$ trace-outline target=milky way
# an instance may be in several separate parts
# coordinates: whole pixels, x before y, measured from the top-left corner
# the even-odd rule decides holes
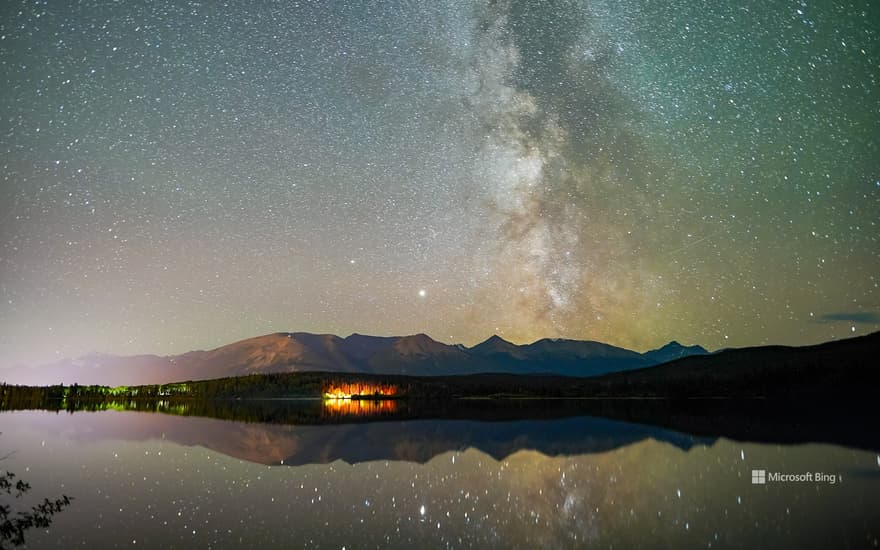
[[[161,2],[138,4],[7,2],[0,10],[0,149],[3,153],[0,212],[0,366],[39,362],[93,351],[174,354],[278,330],[380,334],[427,333],[439,340],[470,345],[495,333],[521,343],[544,337],[595,339],[643,350],[675,339],[712,348],[770,343],[806,344],[880,329],[880,146],[880,36],[880,6],[865,0],[833,5],[781,1],[713,6],[698,2],[406,2],[364,6],[337,2],[262,2],[237,6]]]

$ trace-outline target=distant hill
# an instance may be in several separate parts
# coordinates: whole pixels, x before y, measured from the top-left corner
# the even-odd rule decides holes
[[[803,347],[767,346],[723,350],[709,355],[693,355],[652,367],[608,374],[585,381],[584,390],[593,395],[659,396],[664,397],[762,397],[808,399],[821,399],[832,398],[845,401],[849,396],[876,396],[880,383],[880,331],[868,335]]]
[[[174,356],[145,355],[128,357],[94,354],[41,367],[0,369],[0,380],[12,384],[42,385],[64,383],[123,385],[154,384],[185,380],[197,380],[246,375],[311,371],[422,376],[443,376],[484,373],[535,374],[556,374],[568,376],[591,376],[652,366],[668,360],[708,352],[700,346],[682,346],[676,342],[644,354],[598,342],[558,339],[543,339],[528,345],[516,345],[496,335],[470,348],[438,342],[423,334],[398,337],[381,337],[353,334],[345,338],[334,335],[297,332],[271,334],[248,339],[207,351],[194,351]]]

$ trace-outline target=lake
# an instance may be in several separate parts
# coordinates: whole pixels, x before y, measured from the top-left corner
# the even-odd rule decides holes
[[[261,403],[260,422],[123,410],[77,411],[13,411],[0,413],[2,467],[32,485],[21,499],[3,498],[16,509],[65,494],[75,499],[47,527],[25,532],[28,548],[119,547],[176,548],[279,547],[338,548],[452,548],[703,547],[877,547],[880,536],[880,456],[872,443],[809,442],[809,435],[793,444],[790,431],[777,438],[760,431],[760,442],[714,434],[704,429],[690,431],[583,414],[574,409],[547,415],[548,406],[536,402],[498,415],[472,415],[395,416],[396,404],[310,403],[303,407],[324,412],[301,423],[291,423],[291,413],[272,420],[264,417],[276,404]]]

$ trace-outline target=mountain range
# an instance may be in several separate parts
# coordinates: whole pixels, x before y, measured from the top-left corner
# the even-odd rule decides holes
[[[173,356],[142,355],[130,356],[95,354],[33,368],[21,367],[0,370],[0,380],[9,384],[45,385],[62,383],[97,384],[114,386],[163,383],[257,374],[311,371],[409,375],[417,376],[473,374],[477,373],[554,374],[573,376],[592,376],[648,367],[688,356],[709,354],[701,346],[684,346],[674,341],[658,349],[642,353],[598,342],[561,339],[543,339],[527,345],[516,345],[496,335],[472,347],[442,344],[423,334],[398,337],[382,337],[353,334],[345,338],[334,335],[297,332],[271,334],[243,340],[208,351],[195,351]]]

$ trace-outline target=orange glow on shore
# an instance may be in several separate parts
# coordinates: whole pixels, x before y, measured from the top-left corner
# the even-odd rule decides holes
[[[397,394],[397,389],[394,385],[380,384],[356,383],[337,384],[324,388],[323,394],[325,399],[348,400],[356,396],[360,398],[375,398],[392,397]]]

